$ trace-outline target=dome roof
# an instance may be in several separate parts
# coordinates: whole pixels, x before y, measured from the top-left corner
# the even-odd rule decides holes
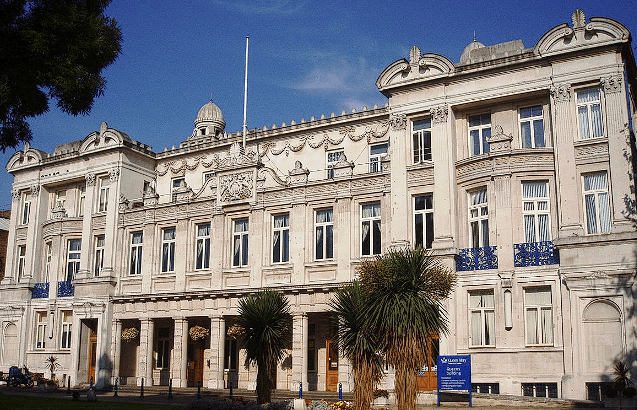
[[[474,39],[474,40],[465,47],[460,58],[460,64],[462,64],[470,62],[470,54],[473,50],[486,47],[485,46],[485,45],[481,43]]]
[[[225,121],[222,113],[219,107],[211,101],[208,101],[199,111],[196,119],[194,122],[196,126],[202,123],[212,123],[217,126],[221,129],[225,129]]]

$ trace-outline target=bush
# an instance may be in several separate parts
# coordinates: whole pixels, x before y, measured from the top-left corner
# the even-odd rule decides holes
[[[326,401],[322,400],[314,400],[309,403],[307,410],[330,410],[331,406]]]
[[[629,398],[630,398],[634,397],[637,393],[636,387],[630,386],[626,388],[623,393],[624,397]]]
[[[613,398],[617,397],[617,392],[612,386],[608,386],[605,390],[604,393],[605,397],[609,398]]]
[[[253,401],[249,402],[243,399],[239,398],[235,400],[211,398],[209,399],[192,400],[187,403],[186,408],[192,410],[265,410],[263,409],[272,410],[292,410],[291,402],[287,401],[279,402],[273,402],[262,406]]]

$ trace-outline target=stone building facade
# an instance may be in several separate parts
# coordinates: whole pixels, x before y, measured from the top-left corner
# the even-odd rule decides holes
[[[394,62],[379,75],[376,86],[388,99],[388,105],[253,130],[246,135],[226,132],[222,111],[211,101],[199,110],[192,135],[177,147],[160,153],[103,123],[99,131],[45,153],[28,146],[10,158],[6,169],[14,175],[6,273],[0,285],[0,366],[23,365],[43,372],[47,356],[59,357],[57,377],[70,376],[72,385],[95,380],[98,386],[119,383],[187,386],[255,388],[256,371],[247,370],[232,327],[239,298],[259,289],[272,288],[284,293],[292,306],[293,328],[289,352],[276,371],[278,389],[335,390],[339,382],[346,391],[354,387],[350,370],[331,341],[329,303],[335,288],[355,278],[359,262],[396,247],[424,245],[458,273],[458,284],[445,304],[450,320],[450,333],[430,339],[430,363],[423,363],[418,382],[424,391],[436,388],[435,359],[436,354],[472,354],[474,390],[481,392],[573,398],[598,398],[616,360],[635,361],[635,281],[637,238],[634,222],[634,136],[636,72],[629,31],[618,22],[605,18],[589,18],[577,10],[571,20],[548,31],[529,49],[520,40],[489,46],[471,42],[456,64],[444,56],[411,48],[408,58]],[[388,368],[383,387],[393,389],[392,371]]]

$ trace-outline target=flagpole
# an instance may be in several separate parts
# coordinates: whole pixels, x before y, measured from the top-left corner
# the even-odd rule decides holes
[[[246,36],[246,40],[245,63],[245,68],[244,91],[244,96],[243,119],[243,138],[242,140],[244,153],[245,151],[246,143],[247,121],[247,98],[248,76],[248,56],[249,40],[249,36]]]

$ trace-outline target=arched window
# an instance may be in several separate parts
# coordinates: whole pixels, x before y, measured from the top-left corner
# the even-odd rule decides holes
[[[584,310],[582,319],[584,358],[586,370],[593,372],[602,372],[610,370],[616,360],[620,359],[623,353],[621,314],[617,306],[609,300],[597,300],[590,303]]]

